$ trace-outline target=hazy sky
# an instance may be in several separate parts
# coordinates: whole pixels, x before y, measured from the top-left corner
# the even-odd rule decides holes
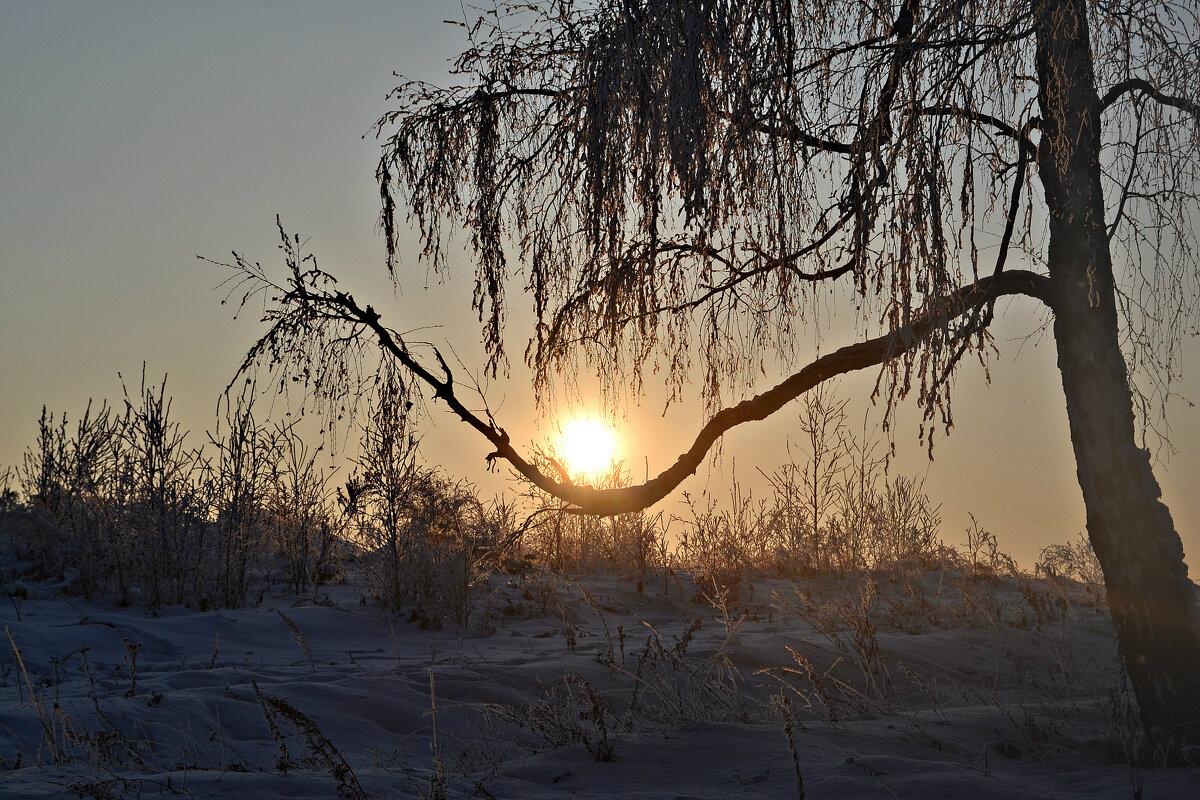
[[[401,330],[440,324],[420,337],[452,345],[467,362],[478,353],[478,330],[469,311],[469,264],[445,287],[424,293],[425,269],[412,254],[404,260],[403,292],[394,299],[384,271],[377,219],[376,142],[361,137],[388,107],[384,95],[397,83],[391,72],[433,78],[443,75],[460,42],[459,30],[440,21],[462,16],[459,4],[432,2],[15,2],[0,0],[0,342],[0,467],[19,464],[43,403],[76,419],[90,398],[120,400],[119,371],[135,389],[143,360],[152,381],[167,373],[176,416],[199,443],[215,419],[216,401],[260,327],[251,313],[236,321],[213,289],[226,275],[195,256],[223,259],[234,249],[266,264],[278,264],[274,216],[305,237],[324,266],[384,313],[386,322]],[[978,368],[964,369],[956,385],[954,434],[939,443],[931,466],[918,445],[913,409],[900,414],[897,469],[927,476],[926,488],[942,508],[944,539],[960,543],[970,512],[1000,537],[1002,546],[1029,565],[1043,545],[1072,539],[1084,523],[1051,341],[1021,343],[1041,319],[1030,302],[1017,302],[995,332],[1001,351],[987,387]],[[1173,439],[1180,452],[1157,471],[1196,576],[1200,545],[1200,505],[1194,476],[1200,464],[1200,411],[1182,401],[1172,404]],[[683,484],[688,491],[716,490],[735,466],[738,477],[757,486],[756,467],[770,473],[786,456],[785,443],[794,430],[794,411],[786,408],[776,420],[732,432],[721,464]],[[631,414],[621,451],[637,477],[664,468],[702,423],[694,406],[660,419],[661,405],[652,401]],[[485,472],[486,443],[435,408],[437,427],[425,440],[425,456],[493,490],[503,484]],[[516,441],[543,440],[552,421],[534,417],[525,375],[514,369],[512,381],[489,389],[489,400]],[[872,375],[841,382],[845,395],[870,391]],[[1192,358],[1179,391],[1200,398]],[[512,330],[510,349],[518,362],[527,332]]]

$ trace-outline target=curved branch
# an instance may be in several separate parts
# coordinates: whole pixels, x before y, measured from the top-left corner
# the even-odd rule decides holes
[[[1108,90],[1100,101],[1101,110],[1106,110],[1118,101],[1123,95],[1138,92],[1154,100],[1160,104],[1180,109],[1196,118],[1200,123],[1200,104],[1188,98],[1165,94],[1147,80],[1140,78],[1129,78],[1114,85]]]
[[[540,489],[570,504],[574,513],[603,516],[638,511],[649,507],[671,493],[685,479],[695,473],[715,442],[730,429],[747,422],[765,419],[801,394],[834,376],[882,364],[920,346],[948,316],[957,318],[1005,295],[1027,295],[1051,304],[1047,277],[1026,271],[1009,271],[978,280],[927,306],[930,310],[917,314],[909,325],[882,336],[847,346],[814,361],[765,392],[717,412],[699,432],[690,448],[662,473],[640,485],[603,490],[555,480],[517,453],[504,429],[480,418],[456,398],[445,362],[439,357],[439,363],[448,376],[442,381],[417,361],[399,338],[381,324],[379,315],[369,306],[363,309],[345,292],[327,296],[325,300],[339,307],[349,319],[369,327],[380,345],[434,391],[460,419],[481,433],[497,449],[487,457],[489,461],[506,459],[517,472]]]
[[[831,139],[824,138],[811,133],[794,124],[772,123],[757,121],[749,127],[756,132],[786,140],[796,142],[817,151],[850,155],[857,153],[860,149],[858,143],[846,143]]]
[[[815,283],[836,279],[853,270],[853,262],[833,269],[807,272],[794,266],[806,256],[823,246],[851,220],[853,212],[846,212],[823,234],[798,250],[781,256],[769,256],[757,248],[750,248],[751,252],[762,259],[762,265],[753,268],[739,269],[728,259],[718,259],[728,267],[731,275],[721,282],[705,287],[702,295],[680,303],[654,309],[653,313],[681,311],[696,308],[716,296],[733,288],[751,278],[785,267],[799,280]],[[684,244],[660,247],[663,250],[693,250],[702,256],[713,257],[711,248],[706,248],[706,253]]]
[[[1039,122],[1035,117],[1019,128],[996,116],[965,108],[946,104],[923,107],[919,113],[926,116],[946,116],[970,121],[982,126],[991,127],[998,133],[1015,141],[1028,156],[1035,157],[1038,150],[1029,135],[1031,130],[1039,127]]]

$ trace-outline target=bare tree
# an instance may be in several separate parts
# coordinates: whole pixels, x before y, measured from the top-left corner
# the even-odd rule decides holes
[[[734,425],[766,417],[826,379],[851,370],[880,367],[876,390],[889,409],[910,394],[926,411],[922,435],[951,420],[949,377],[964,357],[985,359],[998,298],[1023,294],[1050,310],[1091,542],[1103,566],[1113,619],[1146,730],[1160,743],[1200,744],[1200,638],[1181,544],[1152,472],[1143,436],[1177,369],[1179,337],[1196,310],[1195,186],[1200,160],[1200,24],[1195,1],[953,0],[943,3],[824,0],[545,0],[490,9],[465,29],[470,45],[454,64],[459,83],[448,88],[404,81],[377,127],[383,144],[378,173],[390,270],[395,274],[399,230],[406,218],[419,228],[424,255],[438,270],[446,268],[448,234],[465,226],[476,261],[475,299],[493,373],[505,367],[506,291],[521,275],[537,312],[526,355],[541,390],[557,371],[588,367],[614,386],[639,386],[644,369],[664,367],[676,392],[699,370],[712,413],[690,449],[663,473],[639,486],[600,490],[545,474],[517,452],[491,413],[468,410],[441,355],[408,342],[299,253],[298,240],[283,236],[290,276],[273,290],[267,316],[272,325],[243,366],[284,366],[335,405],[364,384],[351,377],[361,343],[375,342],[463,420],[480,432],[520,474],[583,514],[608,514],[650,506],[694,472],[716,440]],[[860,317],[863,339],[812,360],[808,323],[832,285]],[[766,352],[796,370],[777,386],[724,408],[722,395],[746,384]],[[261,266],[237,259],[250,292],[273,286]]]

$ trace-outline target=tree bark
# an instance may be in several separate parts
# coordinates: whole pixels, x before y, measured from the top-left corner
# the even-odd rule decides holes
[[[1152,745],[1170,745],[1169,757],[1177,757],[1179,746],[1200,745],[1200,637],[1193,586],[1188,578],[1182,545],[1151,468],[1148,453],[1137,445],[1127,367],[1119,345],[1113,269],[1105,227],[1100,167],[1100,113],[1089,38],[1086,0],[1032,0],[1035,21],[1042,136],[1039,146],[1038,166],[1049,211],[1050,302],[1055,312],[1054,329],[1079,482],[1084,497],[1089,537],[1103,569],[1110,608],[1122,657],[1138,703],[1141,719]]]

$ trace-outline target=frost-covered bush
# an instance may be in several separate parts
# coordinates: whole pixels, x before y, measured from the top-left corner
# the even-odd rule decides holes
[[[663,515],[641,511],[602,517],[586,516],[565,512],[558,502],[534,493],[532,524],[520,542],[524,556],[530,556],[538,563],[555,571],[579,574],[610,572],[632,577],[641,577],[661,567],[665,553]],[[629,484],[628,476],[622,464],[617,463],[606,473],[588,481],[600,488],[615,488]]]
[[[1104,575],[1098,559],[1087,537],[1081,532],[1075,540],[1060,544],[1052,544],[1043,549],[1035,568],[1037,573],[1048,578],[1060,578],[1078,581],[1091,586],[1104,587]]]
[[[735,483],[729,504],[701,503],[688,497],[689,517],[676,519],[680,523],[678,559],[706,585],[733,587],[748,574],[766,572],[791,575],[822,575],[903,568],[934,568],[957,563],[956,552],[941,540],[939,508],[924,491],[922,480],[902,475],[888,476],[885,459],[877,455],[878,445],[868,437],[858,438],[847,429],[844,406],[823,391],[804,397],[798,424],[804,436],[799,459],[766,476],[771,490],[770,499],[755,501]]]
[[[275,457],[272,461],[267,507],[273,550],[283,564],[284,578],[290,590],[297,593],[317,586],[336,577],[339,571],[338,559],[343,517],[336,509],[329,481],[330,473],[322,470],[317,460],[321,448],[310,449],[292,428],[277,429]]]
[[[391,609],[414,604],[420,616],[432,620],[448,613],[462,621],[471,612],[472,588],[477,584],[485,557],[503,534],[470,483],[452,480],[439,468],[424,465],[418,457],[419,440],[408,430],[408,404],[386,375],[365,423],[357,474],[348,482],[341,497],[349,523],[347,532],[360,549],[360,570],[370,594]]]
[[[313,452],[306,448],[292,429],[258,424],[247,398],[229,400],[216,432],[208,434],[209,452],[188,445],[186,432],[171,418],[171,401],[163,383],[149,388],[143,379],[138,393],[125,392],[123,414],[104,404],[89,407],[75,424],[43,409],[36,438],[17,473],[20,493],[5,493],[6,513],[0,516],[0,534],[24,578],[63,581],[81,595],[152,607],[178,603],[195,607],[234,606],[260,599],[267,588],[280,581],[296,591],[314,587],[334,574],[338,516]]]

